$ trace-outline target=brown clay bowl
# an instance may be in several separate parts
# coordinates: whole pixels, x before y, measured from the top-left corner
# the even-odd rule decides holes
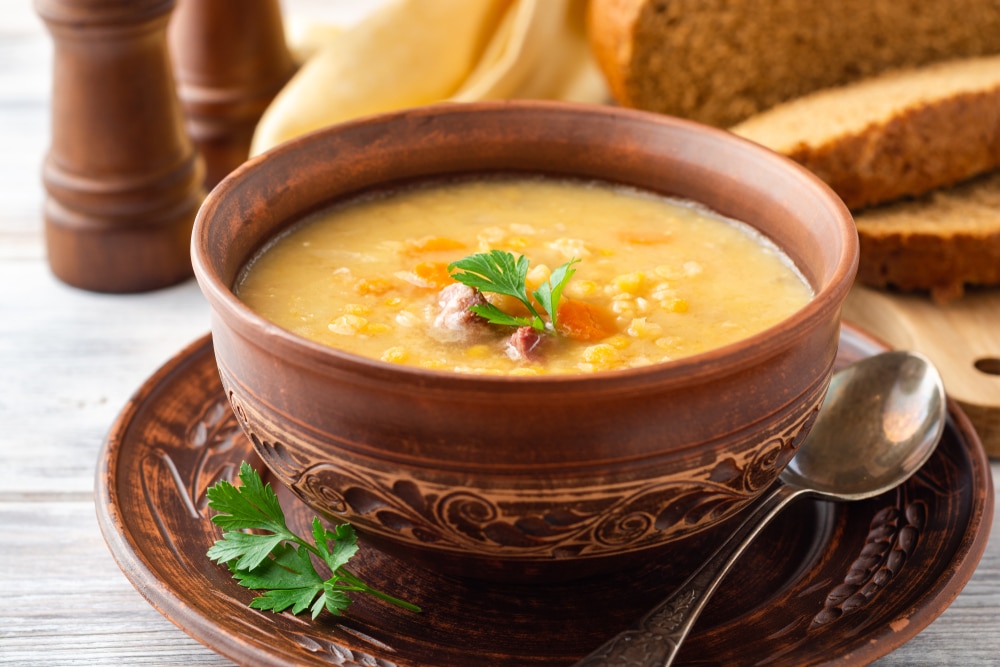
[[[304,502],[332,522],[351,522],[368,543],[398,556],[461,575],[520,579],[564,578],[623,569],[683,545],[684,539],[732,517],[775,479],[809,429],[826,390],[837,351],[841,305],[856,273],[858,246],[849,211],[825,185],[790,161],[723,131],[645,112],[541,102],[501,102],[429,107],[334,126],[286,143],[240,167],[209,195],[196,220],[193,244],[194,271],[211,307],[214,347],[222,381],[240,422],[269,470]],[[590,375],[543,377],[483,377],[397,366],[351,355],[304,340],[253,314],[230,290],[244,264],[269,239],[304,216],[361,191],[433,176],[514,171],[603,179],[694,200],[757,227],[790,255],[814,288],[815,298],[786,321],[744,341],[668,364]]]

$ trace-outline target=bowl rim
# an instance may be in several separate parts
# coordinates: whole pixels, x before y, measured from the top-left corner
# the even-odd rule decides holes
[[[676,117],[636,109],[571,102],[539,100],[504,100],[455,103],[437,103],[366,116],[314,130],[290,139],[252,157],[227,175],[207,196],[195,218],[191,240],[191,256],[195,277],[216,318],[225,315],[227,324],[245,338],[251,338],[296,362],[346,372],[372,382],[389,380],[401,386],[431,389],[444,385],[474,393],[517,392],[527,387],[556,392],[611,392],[654,384],[658,386],[682,384],[694,376],[707,379],[752,366],[786,348],[803,331],[820,326],[831,307],[839,311],[854,281],[859,261],[859,242],[851,213],[829,186],[799,164],[767,148],[719,128]],[[397,119],[459,114],[527,112],[543,115],[553,113],[603,117],[653,125],[663,125],[695,133],[722,136],[734,146],[788,174],[790,187],[811,192],[841,223],[838,241],[842,249],[833,273],[805,305],[781,321],[753,335],[686,357],[644,366],[596,372],[534,375],[476,374],[390,363],[341,350],[300,336],[260,316],[243,303],[211,267],[204,233],[219,200],[275,157],[292,154],[312,142],[344,132],[393,122]]]

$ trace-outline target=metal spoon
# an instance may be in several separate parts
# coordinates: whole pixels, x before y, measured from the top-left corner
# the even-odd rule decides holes
[[[816,422],[776,484],[753,503],[744,522],[713,555],[672,594],[640,620],[634,628],[619,634],[578,663],[575,667],[647,667],[671,665],[683,641],[712,594],[740,556],[771,520],[794,499],[807,495],[829,500],[849,501],[870,498],[895,488],[919,469],[931,455],[943,432],[946,415],[946,402],[941,378],[932,364],[918,353],[895,351],[869,357],[835,374]]]

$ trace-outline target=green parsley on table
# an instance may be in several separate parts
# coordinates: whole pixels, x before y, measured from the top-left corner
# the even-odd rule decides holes
[[[528,295],[526,284],[529,262],[525,256],[516,257],[510,252],[494,249],[487,252],[474,254],[452,263],[447,267],[452,277],[457,281],[482,292],[489,292],[513,297],[522,303],[530,313],[530,317],[518,317],[507,314],[494,305],[489,303],[471,306],[470,310],[491,323],[509,326],[530,326],[539,331],[551,330],[556,332],[558,304],[564,288],[576,270],[571,267],[580,260],[574,258],[552,271],[548,280],[531,294],[548,316],[547,324]]]
[[[325,609],[337,616],[352,602],[346,593],[355,592],[367,593],[411,611],[420,611],[419,607],[371,588],[345,567],[358,550],[356,533],[349,524],[337,525],[332,532],[325,528],[318,517],[313,519],[311,542],[296,535],[288,527],[276,493],[248,463],[242,461],[239,474],[242,485],[238,487],[224,480],[207,489],[209,507],[217,512],[211,520],[223,529],[223,535],[206,553],[215,562],[226,564],[240,584],[252,590],[264,590],[249,604],[252,608],[279,612],[289,609],[296,615],[309,608],[314,619]],[[324,563],[332,575],[327,578],[321,576],[315,566],[314,559]]]

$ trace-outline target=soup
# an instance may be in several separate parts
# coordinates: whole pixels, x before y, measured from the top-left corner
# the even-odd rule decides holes
[[[499,177],[472,180],[436,181],[344,202],[300,223],[271,243],[249,263],[237,283],[237,296],[260,315],[300,336],[358,355],[397,364],[468,373],[527,374],[587,373],[657,364],[719,347],[759,332],[790,316],[811,298],[812,291],[785,254],[750,226],[719,216],[699,205],[605,183],[537,178]],[[512,277],[523,277],[523,299],[483,288],[483,280]],[[494,272],[477,268],[498,261]]]

